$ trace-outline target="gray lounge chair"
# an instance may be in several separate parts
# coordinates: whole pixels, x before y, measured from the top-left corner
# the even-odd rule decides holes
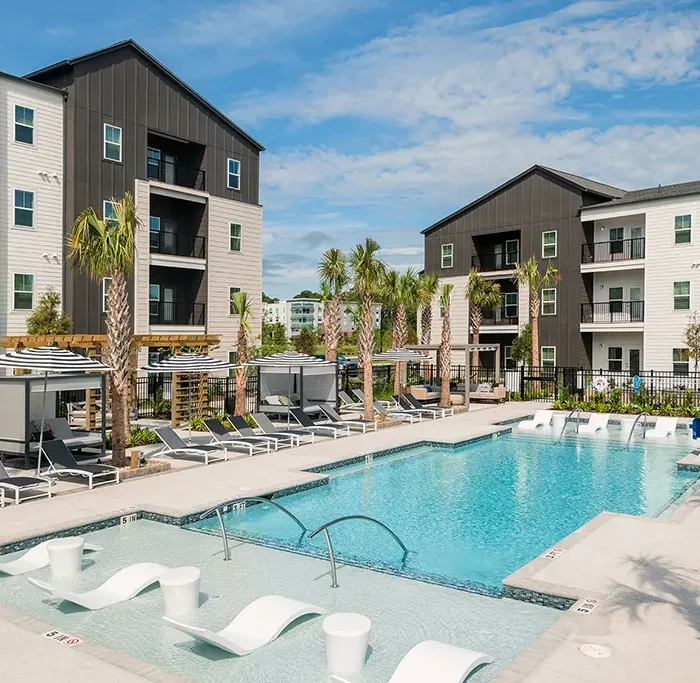
[[[299,408],[292,408],[290,413],[304,429],[330,435],[335,439],[339,436],[350,436],[350,426],[344,425],[317,424],[313,422],[303,410]]]
[[[228,432],[219,419],[208,419],[203,421],[212,438],[211,445],[217,445],[227,448],[229,447],[247,449],[250,455],[254,455],[256,451],[270,452],[271,442],[267,440],[245,437],[232,434]]]
[[[15,504],[20,504],[21,500],[26,500],[34,498],[46,497],[50,498],[52,494],[51,487],[54,483],[51,479],[41,477],[11,476],[0,461],[0,491],[2,495],[0,498],[0,507],[4,507],[6,498],[5,493],[6,491],[13,494]],[[30,495],[21,496],[22,492],[28,492]]]
[[[65,418],[50,418],[45,421],[56,439],[61,439],[69,449],[76,450],[89,447],[102,447],[102,437],[100,433],[76,430],[72,430],[68,422]]]
[[[365,396],[363,391],[359,389],[352,389],[353,393],[357,396],[360,401],[362,402],[361,405],[364,406],[365,400]],[[376,399],[375,402],[378,400],[378,402],[387,407],[395,407],[395,401],[384,400],[380,400]]]
[[[206,466],[210,460],[216,461],[229,459],[225,446],[208,444],[208,445],[197,444],[193,446],[187,445],[171,427],[161,427],[154,430],[163,444],[163,448],[158,453],[168,454],[172,457],[184,456],[197,457],[203,457]],[[216,454],[211,457],[211,453]]]
[[[249,425],[244,417],[240,416],[230,416],[226,419],[242,437],[258,440],[269,441],[277,451],[280,447],[292,447],[294,444],[294,439],[292,435],[275,434],[261,435],[256,433]]]
[[[364,406],[363,402],[359,402],[355,401],[344,391],[339,391],[338,396],[342,403],[342,409],[357,411],[355,410],[363,410]]]
[[[352,429],[354,428],[365,433],[368,429],[375,432],[377,428],[377,420],[366,420],[359,418],[348,420],[342,417],[335,409],[335,407],[329,404],[321,404],[319,407],[322,412],[327,418],[329,422],[338,425],[346,425]]]
[[[45,474],[49,475],[83,477],[88,479],[89,490],[98,485],[110,483],[119,483],[119,471],[117,467],[101,464],[90,464],[78,463],[66,444],[60,438],[42,442],[42,450],[50,465]],[[108,480],[95,482],[94,479],[101,479],[106,477]]]
[[[411,413],[395,409],[389,408],[378,401],[374,401],[374,406],[375,414],[379,415],[384,414],[391,419],[412,423],[422,421],[422,416],[417,413]]]
[[[432,410],[441,414],[442,417],[454,415],[454,407],[431,406],[425,405],[414,396],[411,393],[401,395],[413,408],[420,410]]]
[[[428,416],[434,419],[436,419],[444,417],[444,413],[441,409],[437,410],[433,408],[421,407],[416,407],[407,399],[405,395],[394,395],[393,397],[396,402],[397,406],[401,409],[413,412],[417,412],[423,416]]]
[[[313,432],[307,429],[295,428],[286,428],[279,431],[276,427],[264,413],[254,413],[253,418],[265,435],[274,435],[276,434],[292,436],[296,441],[296,445],[299,445],[302,438],[307,439],[313,444],[315,440],[315,436]]]

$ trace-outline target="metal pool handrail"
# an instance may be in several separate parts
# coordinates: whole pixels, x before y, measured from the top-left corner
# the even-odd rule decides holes
[[[649,416],[648,412],[644,411],[637,416],[634,421],[627,440],[626,447],[629,447],[630,442],[632,437],[634,433],[634,429],[641,418],[644,417],[643,430],[642,438],[644,439],[646,434],[647,424],[647,419]]]
[[[283,506],[273,500],[261,497],[249,496],[233,500],[210,509],[200,515],[200,520],[210,516],[212,513],[216,513],[218,519],[224,550],[224,560],[227,561],[231,559],[229,544],[221,512],[222,508],[224,509],[230,505],[234,505],[241,502],[254,501],[271,504],[286,514],[302,529],[305,534],[308,530],[306,526],[291,512]]]
[[[562,429],[559,436],[558,443],[562,439],[568,422],[571,417],[574,413],[577,413],[576,429],[576,433],[579,433],[580,420],[581,408],[577,407],[578,408],[573,409],[565,419]]]
[[[340,522],[352,519],[363,519],[375,523],[387,531],[394,539],[403,550],[402,565],[404,564],[409,551],[408,549],[398,536],[385,524],[375,518],[363,515],[348,515],[336,519],[322,525],[308,535],[309,540],[323,530],[329,553],[329,559],[331,566],[332,588],[338,588],[337,577],[337,568],[331,540],[328,532],[328,528]]]

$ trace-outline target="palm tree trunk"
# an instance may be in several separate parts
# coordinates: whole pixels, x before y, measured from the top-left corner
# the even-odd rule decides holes
[[[364,411],[364,418],[367,420],[374,420],[374,405],[372,356],[374,341],[374,329],[372,305],[372,300],[371,296],[365,295],[362,300],[362,314],[358,336],[358,349],[362,364],[363,380],[363,391],[365,396]]]
[[[403,348],[407,341],[407,322],[406,309],[404,304],[398,304],[396,312],[395,347],[396,348]],[[394,393],[398,395],[403,379],[403,367],[400,363],[396,363],[394,385]]]
[[[540,364],[539,341],[539,304],[536,309],[531,310],[532,343],[532,365],[534,368],[538,368]]]
[[[440,352],[441,393],[440,405],[444,407],[449,407],[451,403],[450,400],[450,379],[451,357],[451,320],[449,307],[446,307],[442,323],[442,330]]]
[[[112,416],[112,464],[118,467],[126,466],[127,423],[130,388],[130,313],[126,278],[122,272],[114,272],[111,276],[108,313],[107,314],[107,363],[110,367]]]
[[[472,356],[471,360],[472,368],[474,368],[476,373],[478,373],[479,359],[479,352],[476,350],[472,352]],[[480,334],[480,328],[474,325],[472,333],[472,344],[479,344]]]
[[[420,344],[423,346],[429,345],[431,341],[432,325],[432,311],[431,306],[423,306],[421,313],[421,331]],[[423,375],[427,382],[430,369],[430,360],[423,363]]]
[[[332,362],[337,362],[337,352],[340,335],[340,298],[337,294],[329,300],[326,308],[328,309],[326,337],[326,359]]]
[[[241,321],[237,337],[237,347],[236,364],[240,366],[236,370],[236,387],[234,413],[237,416],[245,415],[246,411],[247,368],[245,366],[247,359],[247,333]]]

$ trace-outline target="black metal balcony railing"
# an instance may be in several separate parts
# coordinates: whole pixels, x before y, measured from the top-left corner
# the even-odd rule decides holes
[[[167,183],[192,188],[198,190],[205,190],[205,171],[201,169],[184,166],[174,162],[156,159],[148,157],[147,162],[147,178],[157,180]]]
[[[483,309],[482,314],[483,318],[482,325],[518,325],[518,306],[508,306],[503,308]]]
[[[205,258],[205,238],[203,237],[160,230],[150,230],[150,251],[156,253],[197,258]]]
[[[205,326],[206,318],[205,313],[206,309],[205,304],[199,303],[166,302],[151,300],[149,303],[149,324],[154,325],[202,326]]]
[[[486,271],[491,271],[512,270],[520,259],[520,251],[510,251],[503,253],[496,253],[476,254],[472,255],[472,266],[481,272]]]
[[[581,305],[581,323],[614,323],[643,322],[644,318],[644,301],[629,301],[613,300],[613,301],[594,303],[585,303]]]
[[[584,243],[582,246],[582,263],[589,263],[610,262],[620,260],[626,260],[641,259],[645,257],[645,237],[596,243]]]

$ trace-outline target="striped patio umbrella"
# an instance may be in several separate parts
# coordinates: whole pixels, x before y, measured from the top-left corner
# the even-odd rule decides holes
[[[397,372],[399,371],[400,367],[398,363],[407,362],[421,362],[426,360],[427,356],[417,351],[404,348],[395,348],[384,352],[375,354],[373,356],[373,360],[383,360],[397,363]],[[401,393],[402,385],[402,380],[399,383],[399,394]]]
[[[45,374],[42,401],[42,414],[39,443],[37,474],[41,472],[41,466],[48,374],[56,373],[107,372],[110,368],[100,362],[69,350],[48,346],[46,347],[30,348],[17,351],[11,351],[0,355],[0,367],[28,370]]]

